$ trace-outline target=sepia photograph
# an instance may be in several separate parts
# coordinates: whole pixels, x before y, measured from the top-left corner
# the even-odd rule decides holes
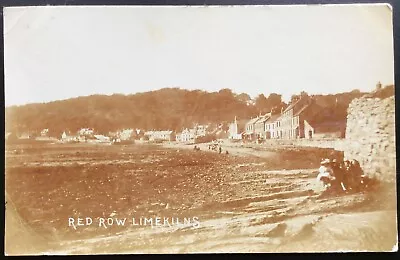
[[[240,253],[365,252],[398,252],[398,227],[397,218],[393,10],[390,4],[337,4],[330,5],[136,6],[25,6],[3,8],[4,31],[5,161],[5,255],[50,255]]]

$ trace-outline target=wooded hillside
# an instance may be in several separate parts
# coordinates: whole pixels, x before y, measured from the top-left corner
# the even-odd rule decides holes
[[[209,123],[215,124],[232,121],[236,115],[240,119],[250,118],[269,111],[273,108],[279,111],[287,105],[281,99],[281,95],[273,93],[267,97],[262,94],[252,101],[246,93],[237,94],[228,89],[223,89],[218,92],[209,92],[198,90],[188,90],[177,88],[166,88],[158,90],[128,95],[117,94],[111,95],[93,95],[46,103],[29,104],[21,106],[6,107],[6,132],[14,132],[19,133],[27,131],[38,131],[48,127],[50,136],[58,136],[64,130],[76,131],[84,126],[94,128],[96,132],[105,134],[109,132],[124,128],[157,129],[167,129],[179,131],[184,127],[192,127],[194,123],[204,124]],[[332,95],[319,95],[315,96],[317,103],[331,111],[332,120],[345,120],[347,107],[351,100],[366,94],[355,90],[351,92]]]

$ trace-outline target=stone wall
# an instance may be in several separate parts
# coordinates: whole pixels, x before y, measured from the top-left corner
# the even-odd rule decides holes
[[[349,106],[348,111],[346,131],[346,144],[343,150],[345,159],[357,159],[360,163],[366,175],[376,178],[382,181],[394,182],[396,178],[396,166],[395,131],[395,98],[392,96],[383,99],[370,97],[363,97],[352,101]]]

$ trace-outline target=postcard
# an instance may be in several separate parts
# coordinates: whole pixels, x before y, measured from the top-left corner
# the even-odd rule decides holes
[[[394,64],[392,8],[389,4],[354,4],[350,5],[150,6],[72,6],[4,7],[5,123],[5,255],[73,255],[118,254],[321,252],[390,252],[398,250],[396,179]]]

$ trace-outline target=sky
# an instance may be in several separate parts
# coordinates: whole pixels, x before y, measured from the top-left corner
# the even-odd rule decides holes
[[[236,93],[248,93],[252,98],[261,93],[267,96],[271,93],[280,93],[287,102],[291,95],[305,91],[311,94],[323,94],[344,92],[353,90],[372,91],[379,80],[383,85],[394,84],[394,65],[392,9],[385,5],[323,5],[305,6],[289,6],[161,7],[130,6],[86,7],[79,6],[57,7],[46,6],[38,7],[12,7],[4,9],[5,106],[46,102],[96,94],[130,94],[172,87],[217,91],[223,88],[229,88]]]

